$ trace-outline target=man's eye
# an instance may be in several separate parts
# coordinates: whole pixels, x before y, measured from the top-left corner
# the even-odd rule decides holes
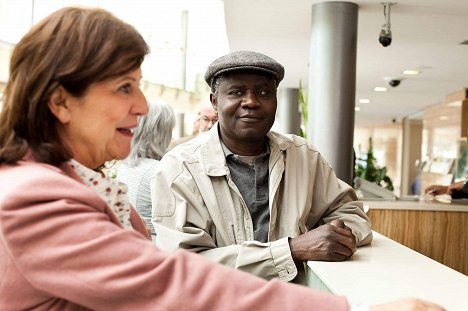
[[[257,94],[261,95],[265,95],[268,93],[265,91],[261,90],[257,92],[259,93]]]
[[[229,92],[229,95],[239,95],[237,96],[242,95],[242,91],[238,90],[234,91]]]

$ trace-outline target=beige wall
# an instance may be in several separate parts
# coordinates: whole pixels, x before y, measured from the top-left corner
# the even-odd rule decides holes
[[[401,159],[402,133],[400,124],[390,124],[388,125],[365,127],[357,127],[354,131],[354,148],[357,155],[360,153],[366,153],[368,149],[368,143],[369,137],[373,137],[373,143],[374,155],[377,159],[377,163],[380,167],[387,166],[387,175],[391,178],[395,188],[395,192],[399,195],[401,168]]]

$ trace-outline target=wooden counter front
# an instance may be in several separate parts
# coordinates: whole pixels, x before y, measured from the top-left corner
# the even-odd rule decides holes
[[[464,205],[395,201],[365,201],[364,205],[369,205],[368,215],[371,220],[373,229],[387,237],[439,262],[468,276],[468,206]]]

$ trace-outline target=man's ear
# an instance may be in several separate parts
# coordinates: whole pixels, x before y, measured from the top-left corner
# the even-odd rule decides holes
[[[69,109],[67,105],[67,100],[70,96],[68,92],[60,85],[52,94],[49,98],[48,102],[48,106],[53,115],[63,124],[68,123],[71,117]]]
[[[212,104],[212,106],[217,116],[218,112],[218,106],[217,97],[212,93],[210,93],[210,100]]]

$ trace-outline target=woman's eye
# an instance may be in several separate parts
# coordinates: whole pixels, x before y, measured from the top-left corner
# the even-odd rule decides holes
[[[119,91],[121,91],[125,93],[129,93],[131,88],[131,85],[129,84],[125,84],[119,87]]]

